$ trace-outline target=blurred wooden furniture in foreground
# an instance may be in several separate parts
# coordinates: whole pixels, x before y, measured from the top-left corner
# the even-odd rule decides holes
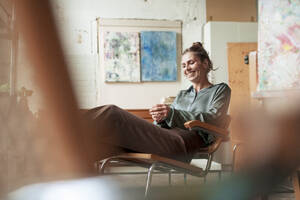
[[[268,91],[254,92],[252,96],[257,101],[259,101],[262,106],[266,109],[268,110],[277,109],[284,109],[279,107],[276,105],[280,105],[283,107],[289,107],[293,102],[292,98],[299,98],[300,94],[300,90],[288,90],[284,91]],[[295,198],[296,200],[300,199],[300,188],[299,181],[300,177],[299,175],[300,168],[297,169],[292,176]],[[286,132],[287,136],[285,137],[290,137],[290,134],[288,130],[290,129],[289,124],[285,124],[286,128]],[[291,141],[294,138],[290,138]]]
[[[224,129],[196,120],[187,122],[184,124],[186,128],[191,129],[202,130],[210,133],[216,136],[216,141],[209,146],[205,148],[201,148],[195,158],[201,154],[207,155],[207,161],[205,169],[202,169],[201,166],[182,162],[168,158],[152,154],[148,154],[134,153],[124,154],[110,157],[102,161],[98,162],[98,166],[100,173],[105,174],[105,168],[112,162],[117,161],[126,162],[134,165],[148,168],[148,173],[145,194],[147,196],[151,185],[151,181],[154,170],[158,170],[169,174],[169,185],[171,182],[171,173],[179,172],[184,173],[185,181],[186,183],[186,174],[201,177],[205,177],[209,171],[212,163],[213,154],[219,147],[222,142],[229,140],[229,133],[227,129],[229,125],[230,121],[230,117],[228,115],[225,125],[226,128]]]
[[[300,95],[300,91],[294,90],[270,91],[263,91],[257,92],[258,82],[258,73],[257,52],[255,51],[249,53],[249,68],[248,66],[249,74],[249,89],[248,91],[250,95],[250,103],[247,99],[247,104],[252,106],[258,108],[268,111],[276,110],[285,108],[287,110],[288,105],[287,100],[288,99],[290,100]],[[234,168],[237,170],[242,169],[245,164],[248,158],[243,158],[245,157],[245,153],[243,148],[246,141],[247,136],[241,131],[237,131],[239,135],[234,134],[233,143],[234,148],[233,158]],[[300,199],[299,188],[299,178],[297,173],[293,176],[294,182],[294,188],[296,199]],[[276,107],[279,105],[281,107]],[[284,132],[288,132],[287,130]]]

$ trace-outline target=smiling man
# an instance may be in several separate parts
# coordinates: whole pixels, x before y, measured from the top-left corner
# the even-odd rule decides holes
[[[131,152],[150,153],[179,160],[185,162],[190,162],[193,156],[199,149],[207,146],[215,141],[215,137],[209,133],[203,131],[189,130],[184,127],[184,123],[191,120],[198,120],[224,128],[224,120],[226,117],[229,104],[231,91],[227,84],[223,83],[214,85],[208,81],[207,74],[213,67],[209,57],[201,43],[197,42],[183,52],[181,65],[185,76],[192,83],[191,87],[186,90],[180,91],[172,105],[158,104],[152,107],[149,112],[155,122],[152,124],[147,121],[137,117],[126,111],[114,105],[108,105],[95,108],[88,111],[87,115],[96,131],[96,135],[91,136],[102,145],[108,145],[110,150],[106,156],[107,157],[119,154],[123,152]],[[97,159],[102,159],[99,155]]]

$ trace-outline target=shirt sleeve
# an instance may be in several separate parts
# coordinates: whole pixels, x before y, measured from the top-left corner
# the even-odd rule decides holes
[[[164,119],[163,121],[159,122],[153,121],[153,124],[162,128],[170,129],[170,128]]]
[[[207,112],[191,112],[183,110],[177,109],[175,109],[176,102],[177,98],[175,99],[174,104],[172,104],[170,111],[165,121],[168,126],[172,128],[174,127],[178,127],[184,129],[185,129],[184,124],[185,122],[193,120],[200,120],[200,121],[216,125],[222,127],[222,119],[227,113],[228,108],[230,99],[231,92],[230,88],[226,85],[224,83],[224,86],[219,87],[215,92],[214,96],[211,102],[206,102],[208,107]]]

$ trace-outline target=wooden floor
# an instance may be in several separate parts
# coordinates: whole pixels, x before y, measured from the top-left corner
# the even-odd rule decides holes
[[[98,199],[104,195],[108,195],[114,199],[124,199],[124,194],[127,197],[130,197],[125,199],[143,199],[145,182],[146,182],[146,174],[140,174],[136,175],[120,175],[96,177],[76,180],[68,180],[64,182],[56,182],[32,185],[20,189],[10,194],[10,200],[21,200],[44,199],[54,200],[61,199],[67,199],[62,197],[66,197],[66,195],[70,196],[70,199],[76,195],[77,199],[84,199],[88,196],[90,200]],[[168,186],[168,175],[164,174],[154,174],[152,183],[152,187],[161,188],[156,186]],[[187,178],[187,186],[192,185],[200,188],[205,183],[203,178],[192,177],[188,175]],[[269,200],[293,200],[295,199],[293,194],[274,194],[269,196]],[[182,174],[172,174],[172,186],[184,186],[184,179]],[[218,180],[218,174],[209,174],[207,178],[207,183],[211,183]],[[229,176],[229,172],[222,177],[225,177]],[[45,198],[46,193],[49,197]],[[67,190],[62,190],[63,187]],[[176,187],[180,189],[181,187]]]
[[[141,187],[145,186],[146,182],[146,174],[139,174],[135,175],[119,175],[109,176],[113,179],[121,183],[121,186],[127,187],[128,185],[132,185],[136,186]],[[168,175],[166,174],[154,174],[153,177],[152,182],[152,186],[167,186],[168,184]],[[295,200],[295,197],[293,193],[278,193],[270,195],[268,200]],[[187,185],[194,185],[201,187],[204,183],[205,185],[204,178],[192,177],[194,176],[187,175]],[[183,186],[184,184],[184,178],[183,174],[173,174],[172,177],[171,182],[172,186]],[[217,182],[219,179],[218,173],[209,173],[206,179],[206,183],[210,183]],[[225,172],[226,173],[222,173],[222,179],[223,179],[230,176],[230,174]],[[293,184],[291,183],[289,184],[290,188]],[[145,171],[142,168],[141,171]],[[287,184],[286,182],[285,185]]]

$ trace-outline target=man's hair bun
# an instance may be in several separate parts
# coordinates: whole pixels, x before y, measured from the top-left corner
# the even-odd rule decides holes
[[[201,42],[195,42],[191,45],[194,47],[198,47],[203,48],[203,46]]]

